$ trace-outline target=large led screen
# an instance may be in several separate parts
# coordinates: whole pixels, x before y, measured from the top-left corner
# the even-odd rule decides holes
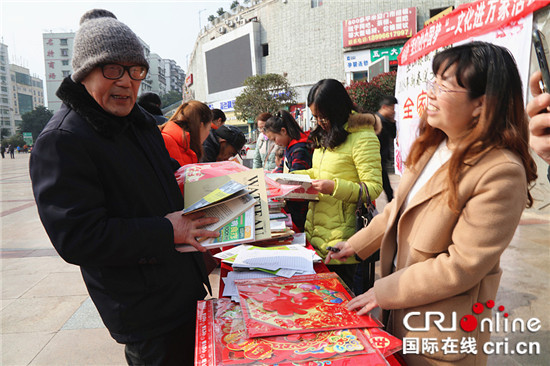
[[[208,85],[208,93],[210,94],[235,88],[241,87],[246,78],[252,76],[252,62],[250,33],[210,50],[205,53]]]

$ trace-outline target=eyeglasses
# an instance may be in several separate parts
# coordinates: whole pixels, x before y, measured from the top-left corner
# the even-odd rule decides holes
[[[106,79],[115,80],[119,79],[123,77],[125,71],[127,71],[131,79],[136,80],[143,80],[147,77],[148,69],[144,66],[137,65],[131,66],[126,66],[114,63],[101,65],[103,75]]]
[[[321,124],[324,125],[328,124],[329,120],[322,117],[314,116],[312,116],[311,119],[311,121],[317,124]]]
[[[446,88],[442,86],[435,82],[430,81],[426,81],[426,86],[427,92],[430,92],[437,96],[441,94],[442,93],[467,93],[470,91],[466,90],[454,90]]]

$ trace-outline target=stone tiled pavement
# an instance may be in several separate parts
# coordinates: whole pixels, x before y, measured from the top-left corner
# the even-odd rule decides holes
[[[77,267],[66,263],[57,256],[39,220],[33,199],[28,171],[28,154],[16,154],[16,159],[2,159],[0,182],[2,189],[0,213],[1,227],[1,295],[0,306],[1,320],[0,365],[125,365],[123,346],[118,344],[110,337],[88,295]],[[505,305],[512,319],[536,317],[542,320],[542,329],[535,333],[497,334],[492,338],[496,341],[506,338],[510,348],[518,342],[540,342],[541,354],[536,356],[509,355],[489,358],[489,365],[550,365],[549,319],[550,301],[549,287],[550,277],[550,218],[547,204],[549,197],[538,197],[538,202],[534,209],[526,210],[510,246],[503,255],[502,262],[504,273],[496,303]],[[214,272],[211,276],[211,283],[216,287],[220,277]],[[391,175],[392,184],[396,186],[399,180],[399,176]],[[385,205],[383,196],[376,201],[380,209]]]

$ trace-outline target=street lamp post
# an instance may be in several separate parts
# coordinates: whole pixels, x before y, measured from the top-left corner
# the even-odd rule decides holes
[[[203,30],[202,29],[201,24],[201,14],[202,12],[207,10],[206,8],[198,11],[199,17],[199,31]]]

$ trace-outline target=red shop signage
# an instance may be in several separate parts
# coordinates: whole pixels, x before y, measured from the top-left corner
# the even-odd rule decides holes
[[[416,7],[406,8],[407,9],[394,10],[378,14],[364,16],[343,21],[343,47],[349,47],[365,44],[403,38],[409,38],[416,34],[417,29],[416,24]]]

